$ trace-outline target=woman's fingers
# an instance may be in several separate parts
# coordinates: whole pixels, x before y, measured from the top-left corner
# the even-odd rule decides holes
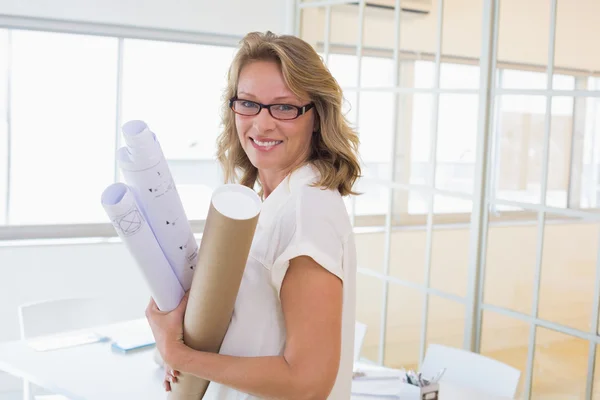
[[[165,369],[165,376],[163,384],[165,390],[167,391],[171,391],[171,383],[177,383],[178,379],[177,377],[181,374],[180,373],[179,371],[174,370],[167,366]]]
[[[168,380],[173,383],[176,383],[178,380],[177,375],[178,377],[179,373],[180,372],[172,370],[168,370],[167,377]]]

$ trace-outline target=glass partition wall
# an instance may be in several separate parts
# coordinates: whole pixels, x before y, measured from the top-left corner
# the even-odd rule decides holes
[[[297,1],[296,33],[317,48],[345,92],[347,117],[359,132],[364,173],[358,187],[363,194],[346,201],[356,231],[359,261],[357,319],[369,326],[360,357],[392,367],[418,368],[429,343],[439,343],[473,350],[521,369],[522,373],[518,394],[520,399],[600,398],[600,370],[596,369],[600,288],[599,251],[600,59],[595,40],[600,35],[600,2],[585,0],[400,0],[345,1]]]

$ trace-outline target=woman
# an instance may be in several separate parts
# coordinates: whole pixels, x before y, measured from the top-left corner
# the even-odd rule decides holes
[[[218,140],[218,158],[224,170],[226,181],[240,183],[259,190],[263,198],[263,205],[230,325],[218,354],[195,351],[183,344],[182,322],[187,299],[171,313],[160,312],[152,300],[146,311],[161,355],[168,367],[165,388],[170,391],[170,382],[177,382],[178,370],[210,381],[204,400],[273,398],[280,399],[349,399],[352,373],[355,314],[355,251],[352,230],[342,197],[353,193],[351,187],[361,172],[357,156],[358,137],[342,115],[342,91],[314,49],[304,41],[292,36],[278,36],[269,32],[247,34],[230,68],[223,117],[224,129]]]

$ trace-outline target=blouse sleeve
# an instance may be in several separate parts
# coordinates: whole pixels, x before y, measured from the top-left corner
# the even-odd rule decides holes
[[[343,280],[342,260],[343,256],[343,238],[340,232],[344,221],[339,219],[347,214],[342,200],[329,191],[322,190],[317,188],[307,188],[298,196],[296,204],[295,231],[290,243],[275,260],[271,269],[271,281],[279,296],[283,281],[291,260],[300,256],[309,256],[322,267]]]

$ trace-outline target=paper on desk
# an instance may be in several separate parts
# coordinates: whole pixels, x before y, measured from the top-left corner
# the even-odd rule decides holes
[[[420,392],[420,388],[403,382],[399,379],[390,379],[386,380],[352,380],[352,394],[357,395],[378,397],[399,398],[408,400],[413,399],[417,399]]]
[[[100,334],[110,339],[112,343],[113,348],[124,352],[147,347],[156,343],[153,334],[153,333],[146,318],[142,318],[133,321],[129,321],[95,329],[95,332]]]
[[[147,221],[163,253],[185,292],[190,288],[195,267],[197,263],[198,245],[194,237],[174,181],[158,140],[155,135],[143,121],[132,120],[124,124],[122,130],[126,145],[117,151],[117,160],[126,182],[132,190],[143,214]]]
[[[107,337],[91,331],[78,331],[74,332],[64,332],[59,334],[34,338],[27,341],[28,346],[40,352],[60,349],[94,343],[107,340]]]
[[[199,252],[198,263],[190,291],[184,319],[184,342],[193,349],[210,352],[218,352],[228,328],[257,223],[261,205],[260,197],[250,188],[236,184],[222,185],[213,193]],[[210,382],[188,374],[181,374],[176,383],[172,383],[169,400],[198,400],[202,398]]]
[[[101,202],[115,229],[133,257],[144,278],[159,309],[163,311],[170,311],[177,307],[184,295],[184,291],[156,239],[152,230],[148,224],[146,219],[130,188],[125,183],[115,183],[105,189],[101,197]]]
[[[371,369],[364,369],[358,368],[353,373],[353,380],[400,380],[403,375],[404,377],[404,372],[401,370],[387,368]]]

